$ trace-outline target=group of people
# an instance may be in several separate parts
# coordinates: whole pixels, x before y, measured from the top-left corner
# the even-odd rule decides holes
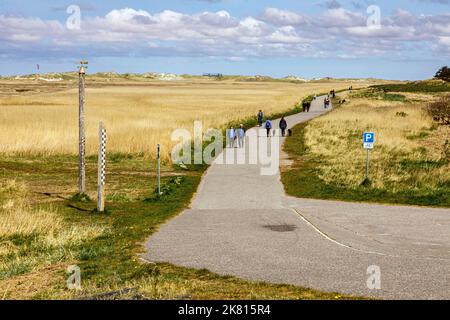
[[[286,134],[287,126],[287,122],[284,117],[282,117],[279,123],[279,127],[281,130],[281,131],[283,138]],[[267,138],[271,136],[271,131],[273,127],[272,123],[270,119],[266,119],[264,126],[266,130],[267,134]],[[259,128],[263,126],[264,118],[264,114],[261,109],[257,116]]]
[[[239,128],[235,129],[233,127],[229,129],[228,130],[228,143],[230,148],[235,148],[237,147],[242,148],[244,147],[245,135],[245,130],[243,124],[240,124]]]
[[[230,148],[244,148],[245,142],[245,138],[246,132],[243,124],[240,124],[239,128],[236,129],[232,127],[227,130],[227,134],[228,146]],[[257,118],[259,127],[265,127],[267,133],[267,137],[270,137],[273,129],[272,121],[268,117],[264,122],[264,114],[262,110],[260,110],[257,115]],[[279,127],[281,131],[282,136],[285,137],[288,130],[289,134],[291,136],[291,130],[286,129],[288,127],[286,119],[282,117],[279,123]]]
[[[227,130],[228,144],[230,148],[243,148],[245,141],[245,129],[242,123],[237,129],[231,128]],[[264,113],[260,109],[257,115],[257,119],[259,127],[264,127],[267,133],[267,137],[270,137],[273,127],[272,121],[268,117],[264,122]],[[287,123],[286,118],[282,117],[279,123],[279,127],[281,130],[282,137],[286,136],[287,127]],[[330,107],[331,100],[330,99],[330,94],[333,98],[336,97],[335,90],[332,90],[328,96],[324,100],[324,108],[327,109]],[[302,106],[304,112],[309,112],[311,107],[311,101],[303,101]],[[317,100],[317,95],[314,95],[313,100]],[[290,135],[292,133],[288,130]]]
[[[267,118],[264,124],[264,126],[267,132],[267,137],[269,137],[272,129],[273,127],[271,120]],[[261,127],[263,126],[264,118],[264,114],[261,109],[260,111],[259,109],[258,115],[257,113],[257,118],[259,127]]]

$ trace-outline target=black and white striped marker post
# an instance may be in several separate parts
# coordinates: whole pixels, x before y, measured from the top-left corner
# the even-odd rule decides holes
[[[103,212],[105,205],[105,176],[106,154],[106,130],[104,126],[103,122],[100,122],[99,127],[99,138],[98,161],[98,195],[97,208],[98,212]]]
[[[161,183],[160,176],[161,175],[160,168],[160,144],[158,144],[157,149],[157,174],[158,194],[158,198],[161,194]]]

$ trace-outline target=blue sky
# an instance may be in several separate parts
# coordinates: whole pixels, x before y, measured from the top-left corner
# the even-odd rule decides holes
[[[226,74],[269,75],[279,77],[294,75],[308,78],[329,76],[336,77],[372,77],[392,79],[429,79],[440,66],[449,64],[450,50],[450,0],[371,1],[355,0],[270,1],[266,0],[165,0],[130,1],[118,0],[100,1],[0,0],[0,75],[35,73],[37,63],[43,72],[74,70],[79,59],[90,60],[89,72],[106,71],[129,72],[165,72],[199,74],[207,72],[218,72]],[[81,19],[65,12],[71,4],[80,7]],[[370,5],[377,5],[380,16],[374,11],[366,12]],[[68,18],[74,25],[67,25]]]

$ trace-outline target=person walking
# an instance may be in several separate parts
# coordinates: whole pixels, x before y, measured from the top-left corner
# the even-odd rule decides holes
[[[272,124],[270,120],[271,119],[267,119],[265,125],[265,127],[267,131],[267,137],[270,137],[271,130],[272,128]]]
[[[326,109],[328,109],[330,105],[330,98],[328,98],[326,102]]]
[[[259,127],[263,127],[262,126],[264,115],[262,111],[263,110],[259,110],[257,117],[258,121]]]
[[[302,104],[303,112],[306,112],[307,108],[308,101],[307,103],[307,101],[303,101]]]
[[[236,133],[234,128],[233,127],[228,130],[228,140],[229,148],[233,148],[235,143]]]
[[[311,105],[311,102],[308,102],[306,105],[306,112],[308,112],[309,113]]]
[[[282,117],[280,121],[279,126],[281,130],[282,135],[284,138],[286,131],[287,127],[287,123],[284,117]]]
[[[238,144],[239,148],[244,148],[245,134],[245,130],[243,124],[241,124],[239,129],[237,131]]]

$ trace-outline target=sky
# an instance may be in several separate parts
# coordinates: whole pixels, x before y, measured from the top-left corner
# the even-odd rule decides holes
[[[185,74],[221,73],[226,74],[284,76],[292,75],[307,78],[327,77],[377,78],[407,80],[430,79],[439,67],[450,64],[450,0],[266,0],[110,0],[106,1],[64,0],[0,0],[0,76],[52,72],[75,71],[79,60],[89,60],[89,73],[113,71],[123,73],[159,72]]]

